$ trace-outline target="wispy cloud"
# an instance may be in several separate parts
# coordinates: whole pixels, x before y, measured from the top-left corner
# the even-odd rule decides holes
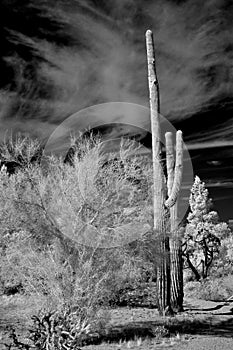
[[[146,1],[102,1],[100,7],[96,1],[79,1],[73,0],[68,3],[60,0],[55,10],[62,20],[69,24],[72,40],[76,41],[76,46],[59,48],[45,40],[33,43],[53,65],[41,64],[40,75],[53,86],[52,95],[48,98],[38,97],[36,106],[30,116],[28,110],[7,108],[2,101],[0,129],[7,125],[6,116],[16,122],[15,129],[21,123],[24,128],[25,119],[30,120],[32,131],[40,124],[39,134],[44,137],[69,115],[85,107],[98,103],[113,101],[122,101],[136,103],[148,106],[148,96],[145,39],[145,31],[150,27],[154,32],[158,73],[161,93],[161,112],[171,120],[181,119],[196,113],[206,106],[211,106],[214,100],[228,95],[233,89],[232,49],[233,22],[231,16],[232,12],[228,1],[221,0],[191,0],[180,2],[164,0],[154,1],[150,0]],[[188,146],[194,148],[208,139],[208,132],[194,136],[194,142]],[[219,137],[229,134],[229,124],[220,126],[216,132]],[[15,97],[13,95],[7,103],[13,103]],[[31,96],[29,93],[26,103],[31,107],[29,101]],[[211,144],[205,143],[203,147],[207,148]],[[219,144],[225,143],[219,140]]]
[[[186,143],[188,150],[193,150],[213,148],[219,148],[224,147],[233,146],[233,141],[229,140],[220,140],[218,141],[202,142]]]
[[[221,183],[221,181],[215,182],[206,182],[206,186],[209,187],[224,188],[233,188],[233,181],[224,181],[224,179]]]

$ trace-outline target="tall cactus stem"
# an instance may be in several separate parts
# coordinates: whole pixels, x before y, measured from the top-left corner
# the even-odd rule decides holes
[[[165,189],[164,176],[162,167],[161,154],[161,147],[160,136],[161,138],[160,121],[159,113],[160,111],[159,90],[159,86],[156,71],[155,61],[154,46],[153,36],[152,31],[148,30],[146,33],[146,42],[147,52],[148,72],[149,95],[150,109],[151,131],[152,135],[153,173],[154,174],[158,175],[153,177],[153,182],[154,198],[156,198],[156,201],[154,201],[154,228],[158,233],[163,225],[161,213],[164,209],[163,205],[164,199],[166,195]]]
[[[158,255],[157,278],[158,308],[159,312],[161,315],[173,313],[170,303],[170,263],[169,240],[167,233],[167,216],[168,211],[165,206],[166,194],[166,187],[162,165],[160,134],[160,122],[159,113],[160,109],[159,102],[159,86],[156,72],[154,44],[152,31],[148,30],[146,33],[146,45],[147,51],[148,73],[149,96],[150,106],[151,131],[152,135],[152,150],[153,172],[153,190],[154,232],[158,239]]]
[[[179,237],[178,218],[178,204],[177,199],[175,203],[170,209],[170,233],[171,231],[170,240],[171,269],[171,304],[174,310],[183,311],[183,264],[181,242]],[[170,196],[172,192],[173,185],[174,179],[174,170],[175,164],[173,150],[172,133],[168,131],[165,135],[166,145],[166,156],[167,176],[167,180],[168,196]],[[182,171],[182,166],[183,156],[179,154],[181,153],[183,154],[182,143],[182,136],[178,130],[176,140],[176,164],[178,171]]]

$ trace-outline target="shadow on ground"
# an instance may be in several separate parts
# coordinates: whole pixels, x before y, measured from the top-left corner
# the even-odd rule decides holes
[[[216,314],[218,315],[209,316],[202,320],[195,319],[191,320],[180,321],[175,324],[168,325],[170,332],[176,332],[195,335],[203,335],[228,337],[232,338],[233,334],[233,317],[229,317],[228,314]],[[222,319],[222,315],[227,317],[224,318],[226,319]]]
[[[153,338],[158,336],[158,332],[156,335],[156,327],[164,325],[169,331],[168,336],[172,336],[178,334],[193,335],[205,335],[219,337],[227,337],[232,338],[233,332],[233,317],[231,318],[227,317],[226,320],[219,320],[218,314],[217,316],[209,316],[202,320],[195,319],[185,319],[181,315],[181,319],[167,320],[163,322],[160,320],[152,322],[147,321],[133,322],[126,325],[122,326],[121,325],[112,327],[107,334],[95,339],[92,339],[85,344],[98,344],[102,342],[117,342],[127,340],[125,341],[133,340],[137,337],[141,337],[142,339],[149,338]]]
[[[205,335],[218,337],[227,337],[232,338],[233,334],[233,319],[232,308],[225,306],[230,304],[213,305],[213,307],[208,307],[200,301],[192,304],[185,303],[185,312],[173,317],[165,318],[159,317],[157,310],[151,309],[138,310],[137,316],[132,320],[132,316],[135,312],[135,309],[119,309],[117,322],[110,325],[108,329],[103,334],[94,336],[88,340],[85,341],[83,345],[98,344],[105,342],[113,343],[114,342],[134,340],[136,338],[154,338],[159,337],[160,334],[158,326],[164,326],[169,332],[169,336],[178,334],[176,333],[194,336],[195,335]],[[4,311],[0,317],[0,330],[6,330],[6,326],[14,325],[20,332],[26,328],[24,322],[19,316],[19,312],[15,318],[17,311],[17,306],[9,305],[6,308],[2,307],[0,311]],[[214,311],[222,309],[223,307],[223,312],[214,314]]]

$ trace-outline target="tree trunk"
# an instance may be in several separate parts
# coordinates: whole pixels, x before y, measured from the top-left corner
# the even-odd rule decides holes
[[[189,256],[187,253],[185,256],[189,267],[192,271],[195,277],[195,278],[196,281],[200,281],[201,277],[201,276],[196,268],[194,267],[189,258]]]

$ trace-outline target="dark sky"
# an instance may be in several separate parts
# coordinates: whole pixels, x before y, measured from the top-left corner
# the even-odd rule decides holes
[[[221,0],[190,0],[184,1],[155,0],[2,0],[0,4],[0,123],[0,139],[7,130],[26,132],[45,141],[59,124],[72,114],[84,108],[95,104],[116,101],[136,103],[148,107],[147,73],[145,43],[145,30],[153,29],[156,51],[157,69],[161,93],[161,114],[184,132],[184,139],[192,157],[194,172],[205,182],[213,199],[215,206],[223,220],[233,218],[233,1]]]

